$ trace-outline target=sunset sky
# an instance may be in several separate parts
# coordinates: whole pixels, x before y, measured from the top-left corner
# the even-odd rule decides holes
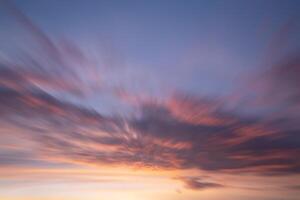
[[[294,0],[205,0],[23,0],[0,0],[0,200],[214,200],[299,200],[300,194],[300,0]]]

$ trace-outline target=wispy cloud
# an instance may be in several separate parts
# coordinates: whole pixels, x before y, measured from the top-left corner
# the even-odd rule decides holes
[[[98,74],[98,70],[81,49],[71,42],[56,43],[45,34],[15,7],[9,5],[9,10],[30,33],[40,46],[40,52],[36,53],[30,50],[21,53],[21,58],[0,59],[0,125],[3,130],[0,157],[0,166],[31,165],[35,166],[52,163],[70,163],[76,165],[124,165],[145,168],[176,169],[195,169],[211,172],[230,173],[252,173],[261,175],[300,174],[300,161],[298,157],[300,152],[299,101],[300,97],[299,84],[300,67],[299,53],[287,58],[270,69],[261,81],[265,84],[264,91],[255,91],[255,101],[263,100],[270,105],[267,110],[257,111],[253,116],[238,110],[241,105],[245,106],[245,110],[249,109],[247,103],[242,104],[242,97],[236,107],[230,108],[227,97],[204,97],[176,91],[162,99],[151,97],[137,97],[124,89],[120,92],[106,86]],[[129,107],[133,106],[132,113],[125,116],[113,115],[106,115],[85,105],[78,105],[59,97],[55,92],[74,95],[84,96],[88,93],[101,92],[103,87],[117,101],[125,103]],[[203,189],[224,187],[223,184],[188,177],[180,179],[185,183],[187,188],[199,190]],[[241,96],[248,96],[241,91]],[[280,116],[275,115],[280,110]]]
[[[203,178],[197,177],[181,177],[180,180],[184,182],[185,186],[187,189],[198,190],[202,190],[209,189],[214,188],[212,189],[226,187],[223,185],[215,182],[207,181],[203,180]]]

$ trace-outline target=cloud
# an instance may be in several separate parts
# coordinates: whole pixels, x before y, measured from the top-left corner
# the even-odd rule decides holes
[[[137,112],[129,117],[109,117],[92,110],[59,100],[46,92],[29,84],[26,90],[19,90],[15,88],[7,87],[3,84],[0,91],[1,111],[1,123],[10,128],[18,129],[12,134],[18,134],[30,141],[35,141],[35,146],[37,157],[45,157],[55,162],[66,162],[86,164],[91,163],[95,165],[108,164],[116,165],[123,164],[144,167],[183,169],[196,168],[211,171],[221,171],[229,173],[238,172],[247,172],[263,174],[290,173],[299,173],[299,161],[296,156],[299,152],[300,142],[297,131],[288,131],[279,126],[274,128],[268,123],[264,123],[257,119],[249,119],[224,110],[221,104],[214,102],[204,101],[200,98],[178,94],[163,102],[141,103]],[[200,114],[191,119],[194,115],[194,110],[189,112],[189,105],[198,109],[205,105]],[[180,102],[180,106],[176,107],[174,112],[174,102]],[[17,154],[14,159],[19,160]],[[206,120],[201,120],[202,115]],[[207,117],[212,119],[207,121]]]
[[[4,143],[21,137],[23,141],[16,141],[20,151],[28,149],[34,150],[27,155],[9,150],[7,145],[2,147],[6,151],[5,158],[0,156],[1,164],[38,165],[28,157],[33,157],[37,160],[58,163],[68,163],[86,165],[121,165],[169,169],[198,169],[213,172],[234,173],[241,172],[267,175],[282,174],[298,174],[300,170],[300,160],[296,158],[300,150],[299,121],[298,114],[288,109],[297,105],[298,91],[297,87],[298,60],[290,60],[272,70],[268,83],[271,87],[266,91],[272,91],[277,88],[273,101],[278,102],[282,105],[281,110],[285,114],[275,117],[260,111],[251,116],[239,111],[238,107],[228,108],[227,98],[223,97],[216,98],[197,96],[180,92],[176,92],[171,95],[161,99],[144,97],[136,98],[127,91],[116,92],[107,89],[116,100],[122,102],[126,99],[135,103],[131,113],[124,116],[116,115],[105,115],[99,111],[93,110],[83,103],[79,105],[60,97],[57,92],[64,94],[83,94],[87,91],[100,92],[98,87],[94,87],[94,82],[89,82],[92,73],[97,70],[93,67],[85,69],[91,73],[80,73],[79,67],[86,66],[90,61],[83,52],[72,43],[65,43],[58,45],[37,28],[19,11],[12,8],[19,21],[27,27],[41,45],[42,51],[36,54],[30,51],[21,60],[15,59],[8,61],[4,59],[0,59],[0,123],[4,133],[3,139]],[[213,187],[221,187],[221,184],[194,179],[185,179],[187,186],[196,189],[201,189]],[[260,92],[256,92],[258,96],[264,96]],[[81,66],[76,65],[82,62],[85,64]],[[128,107],[133,105],[128,103]],[[242,104],[247,108],[247,104]]]
[[[300,190],[300,185],[293,185],[285,187],[288,189],[294,190],[298,191],[296,190]]]
[[[68,39],[55,39],[47,35],[40,27],[36,25],[20,10],[11,2],[3,0],[2,4],[9,15],[16,23],[22,38],[26,36],[27,40],[9,40],[13,50],[2,48],[1,53],[0,72],[1,84],[10,87],[20,90],[28,89],[28,87],[34,86],[45,90],[63,93],[64,95],[68,94],[77,97],[83,97],[92,93],[101,88],[102,84],[101,76],[97,64],[91,56],[74,42]],[[85,71],[84,76],[81,72]],[[18,35],[17,31],[14,35]]]
[[[210,189],[226,187],[223,185],[218,183],[212,182],[208,182],[201,179],[203,178],[195,177],[183,177],[179,179],[184,182],[185,186],[187,189],[196,190],[203,190]]]
[[[190,122],[177,117],[167,103],[163,104],[152,104],[140,105],[139,111],[133,116],[126,118],[104,116],[95,111],[64,102],[40,90],[21,92],[2,88],[0,96],[2,110],[1,121],[7,126],[17,128],[17,133],[28,140],[35,142],[37,157],[46,158],[55,162],[64,162],[99,165],[104,164],[118,165],[122,164],[133,166],[160,168],[185,169],[196,168],[211,171],[221,171],[229,173],[240,172],[248,172],[261,174],[292,173],[299,173],[299,161],[296,156],[299,152],[300,144],[297,132],[286,132],[282,130],[278,130],[253,120],[249,120],[219,111],[211,112],[209,109],[208,115],[212,116],[216,115],[226,123],[211,124]]]

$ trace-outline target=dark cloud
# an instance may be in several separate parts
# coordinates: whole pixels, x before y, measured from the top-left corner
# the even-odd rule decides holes
[[[198,190],[203,190],[213,188],[219,188],[226,187],[223,185],[218,183],[212,182],[208,182],[202,179],[203,178],[195,177],[183,177],[179,179],[184,182],[185,186],[187,189]]]
[[[300,185],[291,185],[286,187],[287,189],[296,190],[300,190]]]
[[[22,93],[9,89],[2,88],[0,96],[2,111],[1,120],[10,123],[14,123],[14,127],[19,129],[25,137],[36,142],[38,147],[37,152],[45,156],[49,156],[53,158],[60,158],[68,162],[74,162],[100,164],[124,164],[151,167],[183,169],[188,168],[197,168],[210,171],[245,172],[264,174],[273,173],[299,173],[299,160],[296,156],[299,152],[299,140],[297,132],[287,132],[278,129],[268,134],[270,128],[255,122],[237,117],[230,123],[211,125],[190,123],[177,118],[167,106],[156,104],[141,106],[140,112],[135,116],[129,118],[107,117],[100,114],[95,111],[73,105],[69,103],[60,101],[54,97],[40,90]],[[213,116],[216,113],[207,113]],[[221,116],[226,116],[224,112]],[[233,118],[231,113],[230,118]]]
[[[204,114],[219,120],[217,124],[196,123],[177,117],[181,110],[174,112],[167,102],[162,104],[141,104],[138,114],[128,118],[107,117],[100,114],[95,111],[64,102],[37,88],[33,87],[29,90],[22,91],[2,86],[0,91],[1,111],[1,120],[11,124],[30,140],[34,140],[38,145],[38,152],[45,156],[58,157],[69,162],[75,162],[101,164],[118,164],[122,163],[130,165],[180,169],[189,168],[197,168],[212,171],[243,171],[263,174],[274,173],[299,173],[299,160],[297,156],[300,146],[298,131],[287,131],[283,129],[274,130],[266,124],[229,114],[219,109],[213,111],[209,110]],[[189,98],[185,98],[185,104],[189,104]]]

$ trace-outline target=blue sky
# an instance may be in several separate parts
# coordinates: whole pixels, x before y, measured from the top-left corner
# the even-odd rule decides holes
[[[52,37],[65,37],[73,40],[84,48],[88,48],[91,51],[98,51],[102,43],[108,43],[116,54],[120,54],[121,63],[131,69],[141,71],[147,70],[141,76],[158,76],[158,81],[171,86],[185,90],[192,90],[192,92],[218,95],[232,89],[233,82],[241,73],[250,71],[258,67],[263,60],[274,33],[293,18],[299,19],[299,3],[294,1],[288,1],[284,3],[280,1],[187,1],[89,1],[85,2],[79,1],[34,1],[30,2],[16,1],[16,4],[44,30]],[[292,48],[299,47],[294,44],[300,38],[296,35],[291,34]],[[178,77],[178,73],[182,72],[181,68],[187,68],[188,74]],[[170,80],[163,80],[165,76],[169,76]]]

